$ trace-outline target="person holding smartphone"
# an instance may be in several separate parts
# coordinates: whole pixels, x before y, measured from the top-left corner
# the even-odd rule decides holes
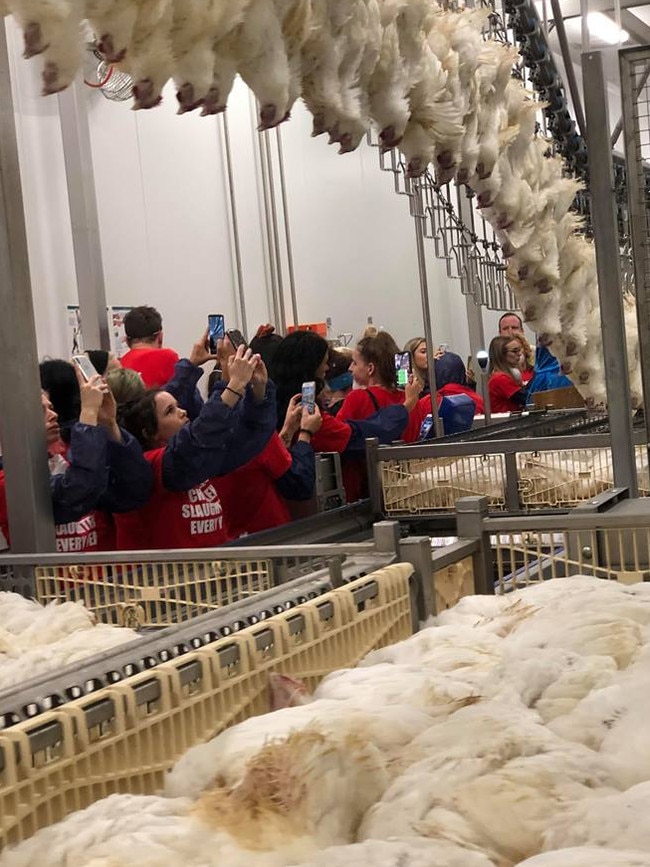
[[[217,485],[218,478],[246,464],[264,449],[276,428],[275,389],[259,356],[241,346],[233,356],[229,367],[230,381],[218,385],[192,422],[175,396],[166,390],[152,389],[121,409],[122,423],[138,440],[153,471],[153,487],[150,499],[140,510],[117,516],[118,547],[123,550],[216,547],[229,540],[230,535]],[[247,492],[240,492],[247,504],[250,499]]]
[[[47,393],[41,393],[50,469],[50,481],[58,553],[114,550],[115,535],[110,513],[139,508],[149,499],[152,481],[152,473],[139,445],[132,436],[118,426],[115,401],[102,378],[95,374],[87,381],[78,370],[76,388],[79,411],[78,418],[69,428],[69,451],[61,444],[59,419]],[[0,470],[0,531],[10,543],[4,471]]]

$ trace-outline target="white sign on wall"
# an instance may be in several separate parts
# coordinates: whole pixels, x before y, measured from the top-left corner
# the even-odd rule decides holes
[[[111,347],[111,351],[118,357],[123,356],[128,350],[123,323],[126,314],[132,307],[114,306],[108,306],[107,310]],[[68,344],[71,356],[84,352],[83,338],[81,327],[80,309],[78,305],[66,305]]]

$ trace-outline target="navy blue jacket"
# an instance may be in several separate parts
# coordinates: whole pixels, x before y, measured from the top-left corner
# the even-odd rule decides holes
[[[168,443],[163,457],[162,480],[166,489],[173,491],[186,491],[213,477],[224,475],[246,464],[263,450],[276,428],[277,413],[274,383],[269,380],[264,400],[258,403],[254,398],[251,386],[247,387],[245,398],[232,409],[220,400],[227,383],[219,383],[197,417],[172,437]]]
[[[64,472],[50,476],[50,480],[55,524],[62,524],[76,521],[95,509],[114,512],[124,512],[139,508],[147,502],[150,497],[153,477],[151,467],[144,457],[139,444],[127,431],[121,430],[123,442],[117,443],[109,439],[107,432],[101,425],[94,426],[77,422],[72,428],[70,445],[67,455],[68,465]]]

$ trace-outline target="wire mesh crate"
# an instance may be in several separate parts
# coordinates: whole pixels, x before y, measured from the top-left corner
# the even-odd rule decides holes
[[[44,604],[55,601],[80,600],[102,621],[109,624],[134,628],[171,625],[235,602],[244,600],[273,586],[273,564],[268,560],[224,560],[218,561],[148,562],[94,564],[35,567],[36,599]]]
[[[405,639],[412,634],[410,583],[413,566],[395,563],[228,638],[223,639],[65,705],[34,720],[13,726],[0,734],[0,846],[17,843],[71,812],[115,792],[152,793],[162,788],[165,773],[187,749],[214,736],[232,724],[269,710],[268,675],[272,670],[303,677],[311,689],[331,670],[355,665],[368,651]]]
[[[470,496],[487,496],[491,510],[497,510],[505,508],[504,483],[505,471],[503,455],[471,455],[458,458],[435,458],[382,462],[380,466],[385,511],[388,516],[412,515],[422,512],[448,512],[453,510],[456,502],[460,498]]]
[[[581,530],[577,531],[530,531],[523,533],[501,533],[492,537],[497,589],[502,592],[523,587],[554,578],[563,578],[574,575],[584,575],[628,583],[650,580],[650,529],[637,527]]]

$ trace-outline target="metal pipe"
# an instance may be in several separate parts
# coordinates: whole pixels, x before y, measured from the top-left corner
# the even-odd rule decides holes
[[[274,323],[278,332],[283,335],[286,333],[286,315],[280,244],[275,191],[273,164],[269,138],[270,132],[266,131],[261,133],[264,143],[267,165],[270,211],[271,215],[272,237],[277,273],[277,287],[280,318],[279,322]]]
[[[78,80],[58,95],[60,122],[70,215],[82,333],[85,347],[111,350],[104,275],[91,142],[86,99],[87,95],[82,82]]]
[[[287,261],[289,278],[292,312],[293,326],[297,327],[299,323],[299,319],[293,255],[289,216],[288,199],[286,187],[286,180],[284,168],[284,162],[281,132],[279,125],[276,129],[276,139],[278,155],[278,161],[285,232]]]
[[[220,115],[226,161],[226,169],[231,219],[231,225],[235,264],[235,273],[237,294],[239,302],[241,326],[244,334],[248,336],[248,329],[242,263],[238,216],[236,203],[232,154],[227,113],[224,112]]]
[[[15,553],[55,551],[55,537],[47,460],[47,449],[41,400],[33,303],[13,100],[5,28],[0,26],[0,311],[0,344],[4,353],[0,371],[0,436],[2,443],[11,547]]]
[[[274,320],[274,324],[277,328],[280,321],[280,315],[278,306],[277,285],[277,276],[274,258],[274,250],[272,242],[272,230],[269,201],[268,188],[268,175],[267,163],[265,159],[263,141],[263,133],[259,132],[257,140],[260,160],[265,224],[266,230],[266,238],[269,260],[269,269],[271,284],[271,291],[272,311]]]
[[[586,126],[582,102],[572,61],[571,54],[559,0],[551,0],[551,5],[564,65],[566,77],[570,92],[579,132],[583,138],[586,138]],[[585,27],[587,23],[586,17],[583,21],[583,41],[585,37]],[[588,26],[587,28],[587,41],[588,39]]]
[[[582,43],[582,52],[585,53],[590,51],[590,35],[588,23],[589,4],[589,0],[580,0],[581,29]],[[583,77],[583,93],[585,90],[585,83]]]
[[[590,52],[582,55],[583,80],[585,84],[585,103],[588,123],[591,208],[597,262],[603,349],[612,444],[614,482],[617,487],[628,487],[632,497],[638,497],[638,487],[633,439],[632,415],[629,396],[630,390],[620,269],[620,254],[614,189],[613,168],[610,144],[607,92],[601,52]]]
[[[436,436],[440,437],[444,435],[443,425],[438,413],[432,328],[424,238],[424,213],[421,182],[417,180],[411,182],[414,201],[414,217],[416,242],[424,331],[427,348],[429,386],[431,395],[432,415]]]

